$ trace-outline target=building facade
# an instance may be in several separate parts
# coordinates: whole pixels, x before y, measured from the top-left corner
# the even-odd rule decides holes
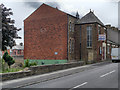
[[[80,20],[78,12],[75,17],[69,14],[59,10],[58,8],[54,8],[45,4],[42,4],[40,7],[27,18],[24,21],[24,59],[30,59],[30,61],[37,61],[39,65],[40,64],[42,63],[47,64],[54,64],[70,62],[76,62],[81,60],[88,61],[95,61],[104,60],[106,59],[107,45],[106,27],[104,25],[95,15],[92,11],[91,11],[83,17]],[[102,40],[101,38],[102,36]]]
[[[24,46],[22,45],[17,45],[11,48],[13,49],[9,50],[11,51],[10,54],[10,55],[14,57],[17,56],[24,56]]]
[[[107,49],[106,51],[107,45],[107,41],[106,36],[107,38],[106,34],[107,36],[106,28],[102,22],[95,16],[94,12],[91,11],[79,20],[78,21],[76,25],[76,30],[80,30],[79,32],[78,39],[80,39],[80,40],[76,42],[79,44],[78,47],[80,44],[80,50],[77,52],[80,52],[80,59],[86,61],[86,62],[88,61],[92,62],[97,61],[104,60],[106,59]],[[103,35],[103,39],[102,37]],[[81,43],[78,43],[79,42]]]
[[[39,64],[44,61],[44,63],[64,63],[68,61],[66,60],[71,60],[69,61],[75,60],[74,57],[74,50],[71,49],[74,46],[70,44],[74,44],[74,28],[76,17],[75,17],[71,15],[61,11],[56,8],[51,7],[45,4],[42,4],[38,9],[27,18],[24,21],[24,33],[25,37],[24,42],[24,59],[37,60]],[[70,49],[68,49],[69,47]]]
[[[110,25],[106,25],[107,31],[107,50],[108,50],[107,54],[107,58],[110,59],[111,59],[111,52],[112,48],[120,48],[120,40],[119,42],[120,34],[120,30],[116,27]]]

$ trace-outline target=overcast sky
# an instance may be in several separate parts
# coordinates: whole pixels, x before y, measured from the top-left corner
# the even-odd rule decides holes
[[[59,9],[70,14],[75,15],[78,10],[79,15],[80,13],[80,18],[86,14],[90,11],[91,8],[92,12],[93,10],[95,14],[105,25],[107,24],[111,24],[113,26],[118,27],[118,1],[120,0],[2,0],[2,3],[7,7],[12,9],[13,15],[14,16],[10,16],[17,22],[15,22],[15,26],[19,28],[22,28],[22,30],[18,32],[18,35],[22,37],[22,39],[20,40],[16,40],[16,43],[19,44],[21,42],[25,43],[24,42],[24,24],[23,20],[26,18],[32,13],[43,3],[49,4],[49,5],[54,7],[58,7],[58,9]]]

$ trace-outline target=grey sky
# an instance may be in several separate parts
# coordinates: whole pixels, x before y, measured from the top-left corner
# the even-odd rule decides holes
[[[56,7],[57,5],[58,9],[59,9],[70,14],[75,15],[77,11],[79,12],[80,16],[81,17],[88,13],[90,9],[94,10],[95,15],[99,17],[98,18],[106,25],[107,24],[112,24],[110,25],[118,27],[118,1],[120,0],[18,0],[20,1],[16,0],[6,0],[2,1],[2,2],[5,6],[9,8],[9,7],[12,8],[13,13],[14,13],[12,17],[16,22],[15,21],[15,26],[19,27],[17,28],[22,28],[22,30],[18,32],[19,36],[23,37],[22,38],[21,40],[16,40],[16,42],[17,44],[21,42],[24,42],[24,25],[23,20],[26,18],[39,7],[42,3],[46,3],[54,7]],[[52,2],[49,2],[50,1]]]

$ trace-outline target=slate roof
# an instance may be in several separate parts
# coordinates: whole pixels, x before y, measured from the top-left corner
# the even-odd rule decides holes
[[[15,45],[17,46],[12,47],[12,49],[23,50],[24,48],[24,46],[19,45]]]
[[[78,24],[82,24],[93,23],[98,23],[103,26],[105,25],[95,16],[95,15],[91,10],[90,12],[81,18],[78,22]]]

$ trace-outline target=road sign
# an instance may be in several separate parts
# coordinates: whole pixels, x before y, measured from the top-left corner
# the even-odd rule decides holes
[[[99,39],[97,40],[101,41],[105,41],[106,39],[106,35],[104,34],[100,34],[99,37]]]

